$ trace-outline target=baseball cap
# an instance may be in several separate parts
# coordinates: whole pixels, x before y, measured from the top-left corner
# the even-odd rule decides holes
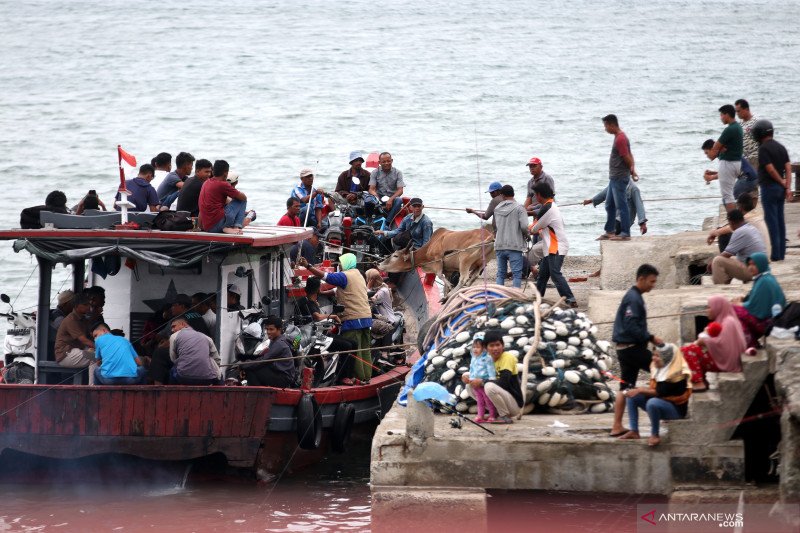
[[[493,181],[495,182],[490,183],[487,191],[485,191],[489,193],[494,192],[500,190],[502,187],[502,183],[498,181]]]
[[[241,296],[241,290],[237,285],[233,284],[228,284],[227,289],[227,291]]]
[[[309,176],[313,176],[313,170],[309,168],[302,168],[300,172],[300,176],[301,178]]]
[[[541,165],[542,163],[540,159],[536,157],[534,157],[530,159],[526,166],[537,165]]]
[[[73,300],[74,296],[74,292],[71,290],[66,290],[58,294],[58,304],[63,305]]]
[[[239,178],[239,174],[235,172],[229,171],[226,180],[229,184],[234,185],[238,184]]]
[[[364,159],[360,150],[355,150],[357,151],[353,151],[350,153],[348,162],[351,163],[356,160],[361,159],[364,163]]]
[[[410,200],[409,205],[413,206],[416,205],[423,205],[423,201],[419,198],[417,197],[415,197]]]

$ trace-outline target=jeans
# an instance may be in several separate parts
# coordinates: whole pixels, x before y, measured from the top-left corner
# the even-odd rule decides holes
[[[785,193],[785,188],[776,182],[772,181],[760,186],[760,192],[765,222],[767,226],[771,244],[771,255],[770,259],[773,261],[779,261],[785,259],[786,245],[786,229],[784,215]]]
[[[627,202],[626,191],[631,176],[625,176],[621,177],[610,177],[605,204],[605,208],[607,213],[607,220],[604,228],[606,233],[613,234],[616,226],[616,217],[617,211],[619,211],[621,231],[619,236],[630,236],[631,216]]]
[[[164,198],[160,200],[160,205],[164,206],[165,207],[170,207],[173,202],[178,198],[180,190],[179,190],[165,196]]]
[[[544,296],[548,280],[552,278],[554,284],[560,296],[564,297],[568,303],[575,302],[575,298],[566,280],[561,272],[561,269],[565,256],[557,254],[548,254],[542,259],[539,275],[537,279],[537,289],[542,296]]]
[[[651,436],[659,436],[660,420],[672,420],[682,418],[675,405],[665,400],[654,397],[648,397],[642,394],[637,394],[636,396],[627,398],[627,406],[629,417],[630,430],[638,433],[639,429],[638,424],[638,409],[646,410],[651,422]]]
[[[399,197],[394,199],[391,207],[387,215],[387,219],[386,223],[387,229],[391,227],[391,223],[395,217],[402,207],[402,198]]]
[[[513,287],[520,288],[521,284],[523,265],[523,261],[522,252],[517,250],[496,250],[497,266],[497,272],[496,283],[499,285],[504,285],[507,272],[507,263],[510,264],[511,271],[513,276]]]
[[[218,233],[222,232],[223,228],[230,227],[242,228],[246,210],[247,203],[245,201],[234,199],[224,207],[225,216],[207,232],[214,233]]]
[[[317,224],[316,215],[315,213],[316,209],[314,206],[308,214],[308,220],[306,225],[309,227],[315,227]],[[306,222],[306,213],[308,210],[308,204],[302,204],[299,214],[299,218],[302,224]]]
[[[137,375],[134,377],[112,377],[114,378],[103,377],[101,371],[101,367],[96,367],[94,371],[94,383],[102,385],[131,385],[142,384],[146,375],[146,369],[141,366],[137,366]]]

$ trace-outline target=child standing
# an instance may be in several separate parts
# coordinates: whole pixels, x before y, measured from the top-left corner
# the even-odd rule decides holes
[[[480,379],[485,382],[496,378],[496,372],[493,360],[486,350],[482,333],[477,333],[473,340],[472,353],[472,357],[469,369],[469,379]],[[477,414],[474,421],[478,423],[486,422],[491,423],[495,422],[497,414],[496,408],[486,394],[483,386],[470,385],[477,402]],[[488,411],[488,418],[484,418],[485,411]]]

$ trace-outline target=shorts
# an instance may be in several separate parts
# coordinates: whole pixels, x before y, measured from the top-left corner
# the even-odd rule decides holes
[[[735,203],[733,191],[736,182],[741,171],[741,161],[731,161],[719,160],[718,177],[723,204],[730,204]]]
[[[617,351],[617,355],[621,371],[621,377],[620,390],[624,390],[636,387],[639,370],[649,372],[652,359],[652,354],[648,348],[647,343],[640,344],[621,350]]]

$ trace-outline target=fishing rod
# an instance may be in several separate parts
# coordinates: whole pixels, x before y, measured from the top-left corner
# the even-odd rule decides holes
[[[656,202],[682,201],[689,200],[718,200],[720,196],[697,196],[693,197],[678,197],[656,198],[648,198],[645,203]],[[426,205],[425,209],[452,211],[461,212],[467,212],[462,208],[443,207],[435,206],[430,206]],[[569,207],[587,205],[582,201],[577,202],[573,202],[562,204],[558,204],[559,207]],[[485,211],[479,210],[474,210],[475,213],[482,213]]]

